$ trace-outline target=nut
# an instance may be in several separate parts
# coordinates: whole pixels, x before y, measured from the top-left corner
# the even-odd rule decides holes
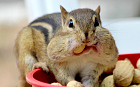
[[[118,61],[116,64],[116,66],[113,72],[114,81],[117,86],[129,86],[131,83],[133,79],[134,71],[134,67],[128,59],[124,59],[126,60]]]
[[[112,74],[115,67],[115,63],[114,65],[107,67],[104,69],[103,73],[108,74]]]
[[[67,85],[67,87],[84,87],[84,85],[77,81],[70,81]]]
[[[102,82],[100,86],[101,87],[116,87],[114,83],[113,75],[109,75],[111,76],[107,76]]]
[[[139,85],[131,85],[128,87],[140,87],[140,83]]]
[[[51,85],[62,86],[60,83],[54,82],[55,83],[51,83]]]
[[[139,69],[135,69],[134,74],[133,81],[131,82],[135,83],[139,83],[140,85],[140,70]]]
[[[140,58],[139,58],[136,65],[139,70],[140,70]]]
[[[75,48],[73,52],[76,54],[78,54],[82,52],[84,50],[85,46],[86,45],[82,45],[80,46]]]

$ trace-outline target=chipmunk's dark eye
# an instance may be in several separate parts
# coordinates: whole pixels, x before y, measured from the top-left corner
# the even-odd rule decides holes
[[[72,28],[73,28],[73,22],[71,18],[69,22],[69,27]]]
[[[99,26],[99,22],[97,18],[95,18],[95,20],[94,27],[95,27]]]

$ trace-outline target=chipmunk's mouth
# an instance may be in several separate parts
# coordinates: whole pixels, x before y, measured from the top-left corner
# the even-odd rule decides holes
[[[93,46],[88,46],[86,45],[83,51],[79,53],[74,53],[74,55],[78,56],[85,53],[90,52],[88,51],[93,50],[98,53],[98,49],[97,46],[98,42],[92,45]]]

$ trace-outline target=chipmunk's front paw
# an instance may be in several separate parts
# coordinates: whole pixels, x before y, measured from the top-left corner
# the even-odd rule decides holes
[[[36,62],[38,63],[35,63],[32,69],[33,70],[39,68],[43,68],[41,69],[47,73],[49,73],[49,70],[46,64],[47,63],[40,62]]]
[[[67,87],[86,87],[84,85],[77,81],[70,81],[67,85]]]

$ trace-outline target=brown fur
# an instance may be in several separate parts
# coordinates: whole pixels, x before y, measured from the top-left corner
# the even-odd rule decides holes
[[[82,84],[86,87],[98,87],[98,79],[102,72],[107,68],[111,66],[114,66],[117,60],[118,55],[118,51],[113,38],[110,32],[106,29],[101,27],[100,12],[100,6],[94,11],[90,9],[78,9],[71,12],[67,12],[61,5],[60,7],[61,11],[61,15],[60,13],[46,15],[37,19],[30,24],[29,26],[24,28],[19,34],[16,41],[15,48],[15,52],[17,60],[17,64],[21,75],[20,76],[20,82],[18,87],[29,87],[29,84],[26,83],[25,78],[28,73],[34,69],[37,68],[41,67],[44,71],[48,72],[51,71],[54,75],[57,81],[61,83],[62,85],[66,85],[71,81],[75,80],[77,73],[81,78],[81,83],[76,83],[82,86]],[[73,52],[74,48],[75,48],[82,45],[91,46],[92,46],[97,49],[95,50],[91,49],[87,52],[77,56]],[[73,23],[73,27],[69,27],[69,23],[71,19]],[[97,23],[96,27],[94,24],[97,22]]]

